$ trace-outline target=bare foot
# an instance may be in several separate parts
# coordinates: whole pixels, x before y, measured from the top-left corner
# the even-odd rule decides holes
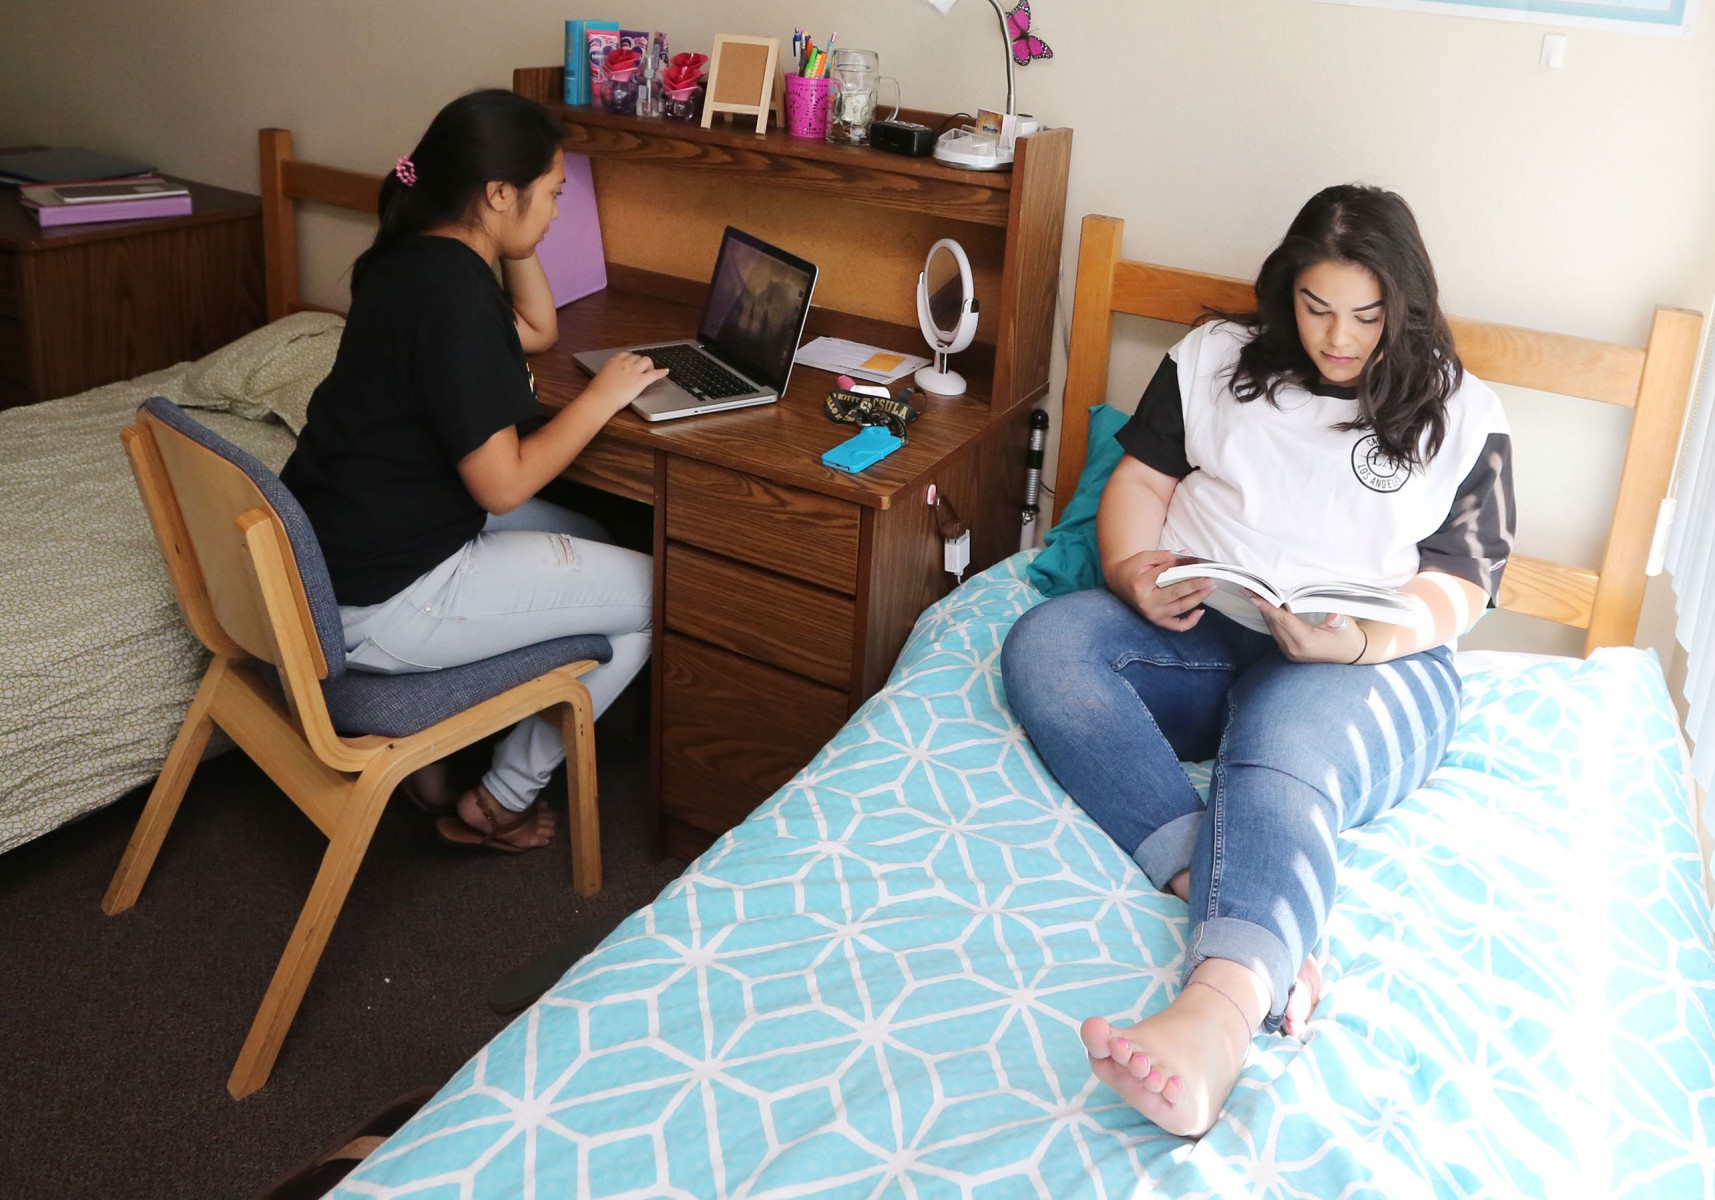
[[[1081,1036],[1096,1076],[1163,1130],[1181,1136],[1200,1137],[1213,1126],[1239,1078],[1254,1026],[1247,1030],[1240,1022],[1250,1022],[1231,1000],[1211,988],[1189,984],[1165,1010],[1128,1027],[1116,1027],[1100,1016],[1087,1019],[1080,1028]]]
[[[1308,1024],[1321,997],[1322,987],[1322,975],[1314,954],[1305,960],[1298,974],[1296,984],[1288,998],[1281,1028],[1286,1035],[1302,1039],[1308,1032]]]
[[[1289,995],[1281,1028],[1288,1036],[1302,1038],[1308,1033],[1308,1023],[1321,997],[1322,985],[1321,973],[1313,952],[1305,961],[1297,975],[1297,984]],[[1189,870],[1178,873],[1169,883],[1169,891],[1182,900],[1189,900]]]

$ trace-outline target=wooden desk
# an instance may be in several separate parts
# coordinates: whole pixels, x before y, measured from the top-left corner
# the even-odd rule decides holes
[[[531,361],[544,405],[562,406],[587,382],[570,358],[575,351],[693,334],[722,225],[731,222],[817,262],[823,272],[806,335],[833,334],[902,350],[921,348],[913,286],[929,245],[940,236],[957,236],[972,259],[983,316],[976,344],[956,362],[971,384],[964,397],[914,399],[922,412],[905,447],[857,477],[821,466],[821,453],[855,433],[822,412],[832,375],[799,367],[780,403],[653,425],[626,411],[610,423],[567,473],[571,479],[652,505],[656,580],[653,659],[652,767],[662,849],[692,857],[791,777],[885,681],[920,612],[954,587],[926,493],[933,483],[972,530],[972,572],[1018,548],[1030,406],[1047,388],[1071,130],[1051,130],[1028,140],[1012,173],[968,173],[931,162],[740,128],[642,120],[556,104],[560,70],[517,71],[515,89],[547,104],[566,125],[566,148],[592,157],[609,275],[608,289],[560,310],[560,344]]]
[[[63,396],[196,358],[258,327],[264,319],[261,210],[258,197],[192,182],[192,213],[188,216],[43,228],[20,206],[16,189],[0,187],[0,408]]]
[[[858,705],[881,687],[921,610],[953,587],[926,494],[931,482],[953,503],[972,531],[973,570],[1017,549],[1029,406],[998,414],[988,406],[986,379],[963,398],[925,400],[906,446],[859,476],[822,467],[820,455],[856,431],[829,421],[821,408],[833,376],[800,367],[782,402],[653,425],[626,411],[613,420],[566,473],[572,480],[654,505],[655,602],[653,760],[664,850],[688,857],[739,820],[813,756]],[[700,308],[666,299],[677,282],[619,271],[606,291],[560,310],[560,344],[531,360],[543,404],[557,409],[580,393],[588,380],[570,359],[577,350],[694,333]],[[836,314],[817,313],[819,331],[873,336],[874,327]],[[897,329],[877,340],[902,346],[909,331]]]
[[[723,229],[729,222],[817,263],[821,271],[808,329],[908,351],[920,347],[913,288],[930,244],[955,236],[970,255],[981,312],[976,344],[955,361],[971,384],[965,397],[923,400],[907,446],[855,478],[820,466],[820,454],[856,431],[827,421],[821,406],[834,377],[800,368],[777,404],[651,425],[625,411],[607,426],[566,473],[573,480],[651,505],[655,584],[651,774],[660,847],[681,857],[693,857],[793,775],[885,680],[920,611],[954,587],[925,492],[934,483],[972,530],[972,572],[995,562],[1018,547],[1030,404],[1047,394],[1072,131],[1047,130],[1022,140],[1011,172],[973,173],[871,150],[724,127],[617,116],[559,104],[560,66],[515,71],[514,90],[542,103],[563,122],[566,149],[592,158],[609,288],[560,310],[558,346],[531,362],[546,407],[568,404],[587,383],[570,358],[575,352],[692,334]],[[294,214],[300,200],[374,213],[379,179],[295,159],[286,130],[261,131],[270,316],[301,309]],[[906,114],[936,128],[941,115]]]

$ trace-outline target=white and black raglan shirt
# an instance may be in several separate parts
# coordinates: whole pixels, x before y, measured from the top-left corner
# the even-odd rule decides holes
[[[1477,585],[1495,602],[1515,531],[1510,433],[1497,395],[1469,372],[1447,404],[1445,442],[1432,460],[1416,468],[1398,466],[1381,454],[1374,433],[1335,428],[1357,416],[1355,387],[1288,385],[1279,388],[1275,405],[1262,398],[1241,404],[1231,390],[1233,368],[1251,330],[1232,322],[1217,322],[1198,327],[1172,348],[1116,440],[1129,455],[1178,480],[1163,526],[1160,548],[1244,566],[1286,591],[1308,584],[1347,581],[1397,588],[1421,571],[1441,571]],[[1260,614],[1247,605],[1226,614],[1259,631],[1267,630]]]

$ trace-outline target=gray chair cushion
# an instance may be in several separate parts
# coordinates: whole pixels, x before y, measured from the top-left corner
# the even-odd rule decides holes
[[[566,663],[587,659],[605,663],[611,659],[611,646],[606,636],[586,635],[555,639],[458,667],[418,673],[387,675],[346,669],[343,626],[326,565],[307,515],[279,478],[255,457],[190,418],[179,406],[161,396],[148,399],[143,407],[169,426],[239,467],[280,515],[309,600],[312,620],[328,666],[328,678],[321,684],[335,730],[345,735],[408,736]]]
[[[547,641],[458,667],[409,674],[383,675],[354,669],[323,683],[323,692],[335,729],[344,735],[371,734],[403,738],[566,663],[587,659],[606,662],[611,658],[611,644],[605,636],[583,635]]]

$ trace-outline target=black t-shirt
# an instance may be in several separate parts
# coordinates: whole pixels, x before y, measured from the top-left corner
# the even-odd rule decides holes
[[[386,248],[365,266],[331,373],[312,396],[303,433],[281,477],[306,510],[327,562],[336,596],[341,605],[369,605],[389,599],[473,538],[487,518],[457,473],[457,463],[500,430],[538,416],[534,384],[518,337],[513,310],[485,260],[462,242],[445,237],[418,235]]]

